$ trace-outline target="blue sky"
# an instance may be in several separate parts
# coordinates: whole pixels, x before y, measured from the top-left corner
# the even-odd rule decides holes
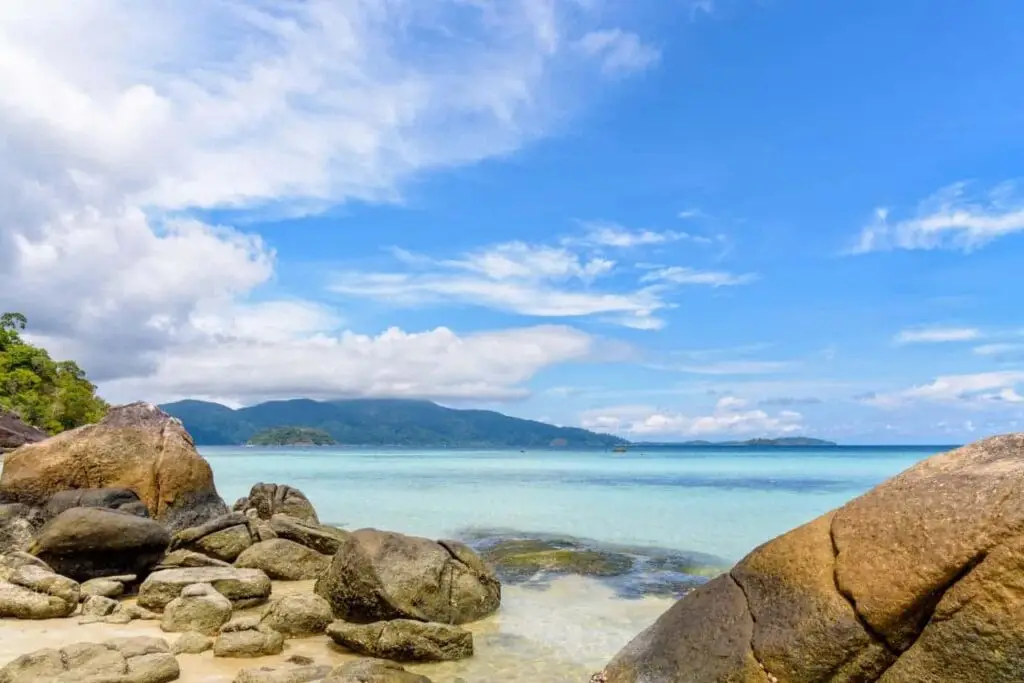
[[[1024,187],[1018,184],[1024,152],[1024,6],[1002,0],[962,3],[906,2],[521,0],[497,6],[466,0],[370,2],[223,0],[202,10],[89,0],[69,14],[50,0],[30,9],[0,11],[0,76],[14,85],[0,97],[0,124],[14,133],[0,171],[0,187],[13,201],[0,222],[1,268],[11,273],[0,306],[25,309],[37,340],[82,363],[112,400],[202,397],[237,405],[290,396],[411,396],[658,440],[809,434],[849,443],[960,442],[1020,428],[1024,413],[1024,320],[1017,314],[1024,241]],[[133,36],[111,48],[105,30]]]

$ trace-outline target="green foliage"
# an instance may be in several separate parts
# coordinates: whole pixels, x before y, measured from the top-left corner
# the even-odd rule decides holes
[[[4,313],[0,318],[0,409],[16,413],[26,423],[53,434],[101,419],[109,406],[95,394],[95,386],[88,381],[83,370],[73,361],[53,361],[46,350],[25,342],[19,334],[27,328],[27,318],[19,313]]]
[[[313,428],[303,427],[279,427],[262,431],[252,437],[247,443],[255,446],[312,445],[320,446],[337,444],[333,438],[325,431]]]
[[[273,401],[235,410],[219,404],[192,400],[160,406],[168,413],[180,419],[199,445],[224,445],[245,443],[261,431],[283,425],[294,425],[313,428],[326,432],[338,443],[350,445],[421,447],[542,448],[557,446],[572,448],[607,448],[627,442],[616,437],[574,428],[563,428],[535,421],[519,419],[491,411],[450,409],[428,401],[389,399],[359,399],[323,402],[306,399]]]

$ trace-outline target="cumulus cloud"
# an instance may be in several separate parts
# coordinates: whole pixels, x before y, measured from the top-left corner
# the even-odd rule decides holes
[[[854,254],[900,249],[905,250],[949,249],[969,252],[982,247],[1001,237],[1024,231],[1024,200],[1016,182],[1006,182],[982,193],[970,193],[971,185],[962,182],[944,188],[921,202],[911,217],[893,220],[889,209],[877,209],[873,221],[863,228],[856,242],[850,251]]]
[[[982,336],[980,331],[976,328],[958,327],[934,327],[932,328],[922,328],[903,330],[895,336],[894,341],[898,344],[937,343],[960,342],[976,340]]]
[[[635,438],[686,438],[722,435],[736,436],[743,435],[768,435],[791,434],[803,430],[803,416],[795,411],[784,410],[771,415],[762,409],[750,408],[746,401],[732,396],[720,398],[711,414],[695,416],[669,410],[663,410],[650,406],[618,406],[588,411],[581,415],[580,426],[598,431],[612,432]]]
[[[465,336],[440,328],[420,333],[392,330],[373,337],[343,331],[338,313],[314,302],[266,299],[265,286],[275,281],[275,251],[254,234],[189,218],[198,208],[299,214],[351,200],[388,201],[400,199],[402,182],[422,172],[502,155],[546,133],[568,103],[558,99],[567,78],[586,80],[628,63],[629,36],[587,55],[574,46],[591,31],[600,31],[597,13],[572,0],[490,3],[351,0],[168,2],[161,0],[39,0],[0,6],[0,209],[0,309],[25,311],[35,334],[58,354],[78,358],[112,393],[125,398],[205,392],[236,396],[378,392],[394,394],[513,396],[524,379],[549,363],[575,358],[589,346],[585,335],[565,328],[531,328]],[[594,277],[610,265],[592,260],[567,276]],[[496,358],[511,358],[490,372],[482,367]]]
[[[983,373],[940,376],[930,382],[899,391],[880,393],[874,393],[860,397],[864,403],[883,408],[898,408],[924,403],[955,405],[966,407],[990,407],[1002,405],[1024,403],[1024,397],[1019,393],[1024,382],[1024,371],[997,371]]]

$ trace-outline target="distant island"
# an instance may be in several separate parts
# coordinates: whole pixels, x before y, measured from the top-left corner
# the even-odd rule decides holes
[[[267,402],[238,409],[211,402],[187,400],[161,405],[162,409],[181,420],[198,445],[239,445],[269,438],[274,444],[295,445],[291,442],[281,444],[283,430],[305,429],[320,432],[337,443],[355,446],[386,446],[432,448],[530,448],[609,449],[630,443],[624,439],[577,428],[559,427],[541,422],[510,417],[494,411],[451,409],[426,400],[390,399],[355,399],[331,401],[293,399]]]
[[[682,442],[663,443],[647,442],[634,444],[637,446],[684,446],[688,447],[719,446],[782,447],[821,447],[838,446],[836,442],[808,437],[782,437],[778,438],[757,438],[741,441],[730,441],[714,442],[703,440],[698,440]]]
[[[257,433],[247,441],[247,445],[258,446],[274,446],[297,445],[322,446],[336,445],[337,443],[326,430],[304,427],[279,427],[264,430]]]

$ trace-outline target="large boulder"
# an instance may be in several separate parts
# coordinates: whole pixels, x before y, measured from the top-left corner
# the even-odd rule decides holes
[[[607,683],[663,682],[668,683],[769,683],[971,681],[1003,683],[1020,680],[1024,666],[1024,434],[991,438],[923,461],[844,506],[757,548],[731,570],[686,596],[614,658],[601,675]]]
[[[19,416],[11,412],[0,409],[0,453],[18,448],[26,444],[38,442],[45,439],[49,436],[43,431],[29,425],[22,421]]]
[[[89,488],[61,491],[52,495],[42,507],[43,516],[48,520],[71,508],[82,507],[104,508],[133,514],[144,517],[149,517],[148,509],[133,490],[122,488]]]
[[[269,520],[276,514],[281,513],[286,514],[298,519],[315,524],[320,524],[316,511],[305,495],[299,490],[291,486],[271,483],[257,483],[252,487],[248,496],[237,501],[233,507],[234,511],[243,513],[250,509],[255,510],[260,519]]]
[[[0,504],[0,553],[23,550],[30,546],[35,535],[45,522],[45,518],[39,508],[19,503]]]
[[[184,588],[190,585],[203,583],[212,585],[218,592],[230,600],[235,608],[244,608],[259,605],[266,601],[272,590],[271,582],[265,573],[257,569],[229,567],[205,567],[170,569],[158,571],[149,575],[139,588],[138,597],[138,604],[147,609],[162,611],[168,603],[179,596]]]
[[[135,492],[153,517],[174,529],[186,528],[224,514],[229,510],[216,492],[211,467],[198,453],[190,436],[179,421],[151,404],[137,403],[113,408],[100,422],[64,432],[39,443],[24,445],[6,456],[0,480],[0,492],[19,501],[40,505],[57,492],[72,489],[95,488],[126,488]]]
[[[276,538],[254,544],[239,555],[234,564],[234,566],[261,569],[272,579],[289,581],[317,579],[331,563],[331,557],[317,552],[295,542],[282,538]]]
[[[47,569],[31,564],[24,564],[14,571],[6,581],[0,581],[0,618],[35,619],[46,619],[66,617],[74,613],[77,608],[81,596],[79,584],[71,579],[58,575]]]
[[[161,622],[161,629],[166,632],[197,632],[210,636],[216,635],[221,627],[230,620],[232,613],[232,602],[221,594],[210,584],[194,584],[183,589],[180,595],[165,606]]]
[[[51,566],[55,571],[81,581],[96,578],[128,574],[145,574],[162,559],[171,536],[164,526],[153,520],[128,513],[101,508],[78,507],[66,510],[50,521],[40,531],[28,551]]]
[[[450,661],[470,657],[473,653],[473,637],[469,631],[457,626],[408,620],[395,620],[368,624],[352,624],[342,621],[335,622],[328,626],[327,635],[337,644],[357,654],[398,661]]]
[[[328,625],[334,620],[330,604],[320,596],[307,593],[297,593],[273,599],[263,611],[260,622],[288,638],[299,638],[323,634]]]
[[[275,537],[287,539],[305,546],[325,555],[334,555],[345,541],[349,539],[351,533],[340,529],[302,520],[283,513],[279,513],[272,516],[269,522],[269,526]]]
[[[171,550],[190,550],[227,563],[233,562],[241,553],[252,545],[253,541],[248,520],[244,514],[236,512],[218,517],[198,526],[181,530],[174,535],[170,546]]]
[[[259,617],[238,617],[224,625],[214,643],[213,652],[215,657],[228,657],[241,658],[260,657],[282,653],[284,642],[284,636],[266,625],[260,623]]]
[[[76,643],[59,649],[43,649],[19,657],[0,669],[0,683],[78,683],[82,682],[127,683],[168,683],[180,678],[180,667],[164,641],[155,637],[116,638],[104,643]]]
[[[330,566],[317,581],[314,591],[329,601],[336,617],[354,623],[365,623],[402,618],[453,624],[462,624],[482,618],[496,611],[500,604],[500,584],[493,571],[469,547],[454,541],[436,541],[372,529],[363,529],[350,534],[334,556]]]

